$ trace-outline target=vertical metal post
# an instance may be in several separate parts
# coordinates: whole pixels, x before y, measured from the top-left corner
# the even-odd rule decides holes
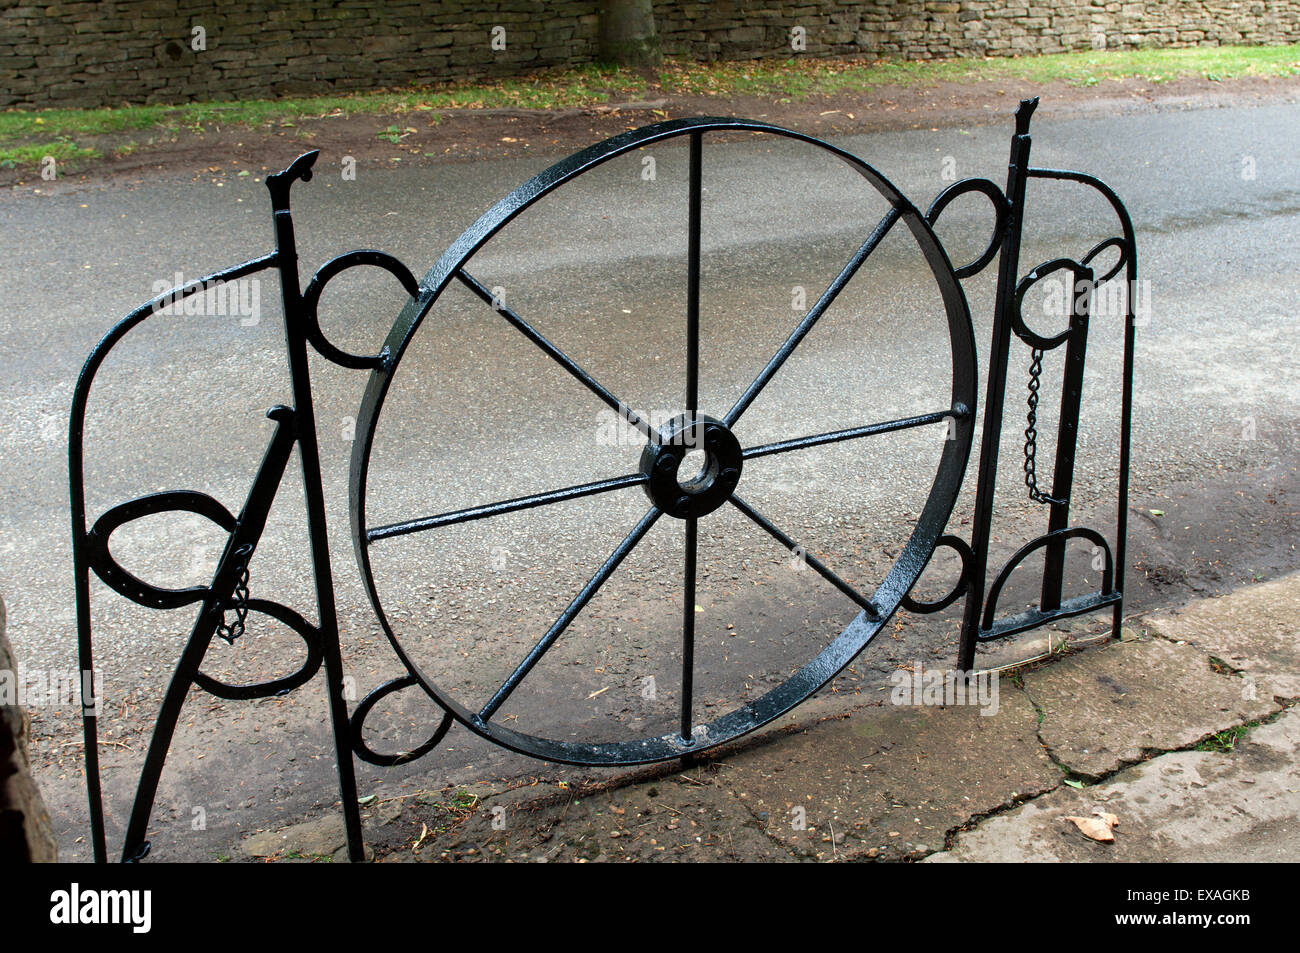
[[[1136,326],[1135,297],[1138,293],[1136,265],[1136,244],[1132,237],[1132,229],[1125,212],[1124,218],[1129,259],[1126,275],[1126,304],[1121,415],[1120,449],[1113,585],[1114,590],[1124,593],[1125,587],[1131,429],[1135,336]],[[1123,601],[1115,604],[1112,619],[1112,637],[1119,637],[1122,629]]]
[[[1008,202],[1006,225],[999,257],[999,269],[993,325],[972,538],[972,550],[964,615],[958,654],[958,670],[968,672],[973,668],[986,583],[988,555],[1005,393],[1009,346],[1012,333],[1010,311],[1015,305],[1015,291],[1018,280],[1019,256],[1030,147],[1029,123],[1039,100],[1035,98],[1022,101],[1016,113],[1016,132],[1012,141],[1005,195]]]
[[[1068,527],[1086,351],[1091,294],[1094,275],[1090,269],[1072,269],[1071,314],[1066,349],[1060,412],[1057,431],[1057,443],[1048,533]],[[1040,607],[1043,612],[1055,611],[1061,607],[1066,539],[1056,539],[1046,544]]]
[[[351,732],[343,686],[343,671],[330,559],[317,434],[311,390],[307,348],[307,322],[300,287],[294,230],[289,204],[289,190],[295,178],[310,179],[313,154],[303,170],[296,165],[282,174],[266,179],[273,199],[274,229],[283,300],[287,352],[297,427],[297,438],[302,467],[323,657],[326,671],[326,692],[335,741],[336,759],[349,856],[353,862],[365,859],[351,746]]]
[[[702,171],[702,133],[696,132],[690,135],[688,159],[688,237],[686,391],[686,411],[693,421],[698,409],[699,353],[699,309]],[[685,520],[685,545],[682,649],[683,653],[680,716],[680,733],[683,740],[690,742],[692,736],[695,650],[695,614],[698,535],[697,519],[692,516]],[[693,424],[688,432],[689,448],[699,448],[704,430]]]

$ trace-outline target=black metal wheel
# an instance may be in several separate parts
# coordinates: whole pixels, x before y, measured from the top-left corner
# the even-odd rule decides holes
[[[414,683],[468,729],[509,749],[551,761],[584,765],[625,765],[672,759],[727,742],[772,721],[820,690],[865,648],[916,584],[940,539],[959,492],[971,445],[976,401],[976,354],[968,307],[953,267],[922,213],[877,171],[853,155],[820,140],[767,124],[733,119],[701,118],[669,121],[622,134],[561,161],[510,193],[470,226],[429,271],[391,329],[363,394],[353,449],[350,486],[353,540],[363,581],[382,627]],[[873,594],[861,594],[814,557],[805,557],[809,566],[857,604],[861,611],[837,638],[766,694],[702,725],[696,722],[693,707],[694,602],[698,522],[728,504],[792,551],[799,544],[743,498],[746,460],[929,425],[950,428],[927,499],[905,544]],[[645,437],[638,472],[533,495],[377,526],[367,521],[367,484],[376,429],[394,374],[420,324],[447,287],[455,281],[468,288]],[[686,402],[679,415],[661,427],[652,427],[520,316],[501,303],[465,269],[470,259],[514,218],[543,197],[604,162],[642,146],[684,136],[689,145]],[[713,418],[698,411],[701,143],[708,132],[758,132],[797,140],[832,154],[862,176],[891,207],[727,414]],[[381,601],[372,568],[371,549],[391,538],[639,486],[650,500],[645,513],[489,699],[470,708],[430,679],[408,652]],[[937,285],[946,317],[952,361],[951,402],[930,413],[744,447],[733,432],[736,423],[891,229],[901,223],[909,229]],[[685,549],[680,731],[628,741],[582,743],[523,734],[493,716],[655,523],[665,517],[683,522]],[[689,449],[703,449],[705,460],[697,475],[679,483],[678,469]]]

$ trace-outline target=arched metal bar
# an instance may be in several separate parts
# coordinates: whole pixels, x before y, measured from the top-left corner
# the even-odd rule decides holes
[[[393,767],[416,761],[431,751],[443,740],[454,720],[450,714],[445,712],[433,734],[423,743],[410,751],[393,754],[385,754],[374,751],[364,740],[364,723],[375,705],[388,695],[419,684],[413,676],[408,674],[389,681],[370,692],[357,706],[350,721],[353,751],[361,759],[371,764],[383,767]]]
[[[83,696],[82,717],[92,854],[97,862],[106,862],[107,854],[98,753],[96,701],[99,690],[94,679],[94,660],[89,581],[91,550],[88,538],[84,467],[84,436],[86,411],[92,384],[109,353],[127,334],[160,311],[217,283],[240,279],[277,265],[279,253],[273,252],[168,290],[130,312],[113,326],[89,353],[74,387],[69,417],[68,459],[71,532],[79,666],[82,674],[82,685],[89,688],[89,701]]]
[[[337,256],[320,267],[309,281],[302,295],[306,338],[322,356],[334,363],[350,369],[371,369],[380,365],[383,353],[370,356],[359,356],[344,351],[331,343],[320,328],[318,309],[319,301],[324,288],[332,278],[352,267],[367,265],[378,267],[395,276],[409,296],[414,297],[418,292],[418,281],[400,260],[384,252],[371,249],[359,249]]]
[[[1104,597],[1113,594],[1114,565],[1110,546],[1100,533],[1088,527],[1075,526],[1053,531],[1038,537],[1020,548],[1004,565],[989,588],[982,619],[981,628],[985,631],[992,629],[1001,590],[1012,573],[1024,559],[1034,552],[1051,544],[1075,538],[1084,538],[1101,547],[1105,555],[1105,566],[1099,594]]]
[[[1026,172],[1027,177],[1063,181],[1071,181],[1091,187],[1103,195],[1112,208],[1121,226],[1126,264],[1129,269],[1136,269],[1136,249],[1135,234],[1130,216],[1124,204],[1112,188],[1099,178],[1090,174],[1072,170],[1064,170],[1042,167],[1027,167]]]
[[[996,184],[986,178],[968,178],[954,183],[940,193],[933,201],[925,214],[926,221],[933,227],[945,208],[957,198],[970,192],[979,192],[989,199],[994,209],[995,221],[989,243],[983,252],[969,263],[954,269],[956,276],[961,279],[976,275],[986,267],[996,256],[1002,241],[1008,214],[1008,204],[1006,196]]]

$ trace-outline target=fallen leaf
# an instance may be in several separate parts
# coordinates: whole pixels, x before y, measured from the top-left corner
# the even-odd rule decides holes
[[[1097,809],[1092,817],[1066,816],[1064,819],[1073,823],[1084,835],[1093,840],[1101,842],[1114,842],[1113,828],[1118,825],[1118,816]]]

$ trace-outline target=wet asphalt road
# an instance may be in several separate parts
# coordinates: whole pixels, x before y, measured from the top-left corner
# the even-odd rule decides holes
[[[1149,313],[1138,344],[1133,473],[1137,492],[1295,459],[1299,372],[1294,341],[1300,314],[1300,107],[1269,106],[1092,119],[1035,119],[1034,164],[1092,171],[1121,193],[1136,224]],[[64,445],[71,388],[83,357],[113,320],[163,287],[270,250],[265,187],[247,178],[7,194],[0,201],[5,241],[0,283],[4,479],[0,482],[0,583],[18,656],[33,670],[75,667]],[[460,291],[439,303],[403,363],[378,428],[368,506],[375,525],[635,471],[640,449],[593,399],[481,303]],[[669,144],[610,163],[523,217],[471,262],[471,271],[630,405],[658,422],[682,410],[686,150]],[[183,487],[206,491],[237,509],[271,429],[264,410],[288,397],[274,281],[241,288],[247,309],[219,315],[158,317],[109,363],[93,396],[87,439],[91,514],[144,492]],[[797,321],[798,288],[812,303],[885,210],[883,202],[842,165],[801,145],[766,138],[709,145],[705,155],[700,409],[720,417]],[[482,703],[646,508],[636,488],[562,506],[376,544],[380,596],[415,654],[465,704]],[[903,229],[895,230],[736,429],[745,445],[946,408],[950,349],[934,286]],[[677,702],[681,525],[664,518],[503,711],[513,727],[558,736],[632,737],[671,729]],[[812,655],[854,615],[762,534],[727,509],[701,524],[700,704],[718,715]],[[752,463],[741,493],[856,586],[875,588],[924,501],[943,437],[935,428]],[[315,181],[294,191],[300,255],[305,270],[350,247],[381,247],[420,273],[493,200],[547,164],[539,158],[339,174],[338,157],[323,156]],[[232,707],[194,698],[162,797],[176,818],[211,795],[213,769],[250,789],[222,792],[226,809],[301,810],[330,797],[319,687],[293,698]],[[365,603],[348,539],[347,473],[364,373],[313,365],[345,654],[360,695],[399,672]],[[994,125],[860,136],[838,143],[869,161],[922,207],[955,175],[1004,176],[1010,118]],[[150,614],[102,597],[99,660],[130,724],[147,720],[190,620]],[[1112,493],[1120,318],[1094,317],[1076,493],[1078,509],[1104,508]],[[220,539],[195,518],[147,519],[115,536],[115,553],[140,576],[176,586],[206,582]],[[1112,233],[1104,208],[1069,187],[1042,185],[1031,198],[1024,265],[1085,250]],[[331,338],[357,352],[376,348],[404,298],[383,274],[363,269],[335,280],[323,299],[322,322]],[[253,592],[311,612],[296,474],[276,507],[253,569]],[[1019,476],[1024,353],[1013,354],[999,503],[1009,548],[1030,534]],[[987,236],[989,210],[977,197],[949,208],[938,230],[955,260],[972,258]],[[213,662],[241,680],[287,669],[293,655],[265,637]],[[438,755],[467,776],[502,764],[494,751],[462,734]],[[428,707],[412,700],[391,706],[388,747],[417,742]],[[70,758],[64,775],[41,777],[56,816],[75,817],[82,791]],[[992,275],[967,282],[980,355],[986,347]],[[298,761],[259,783],[248,765],[286,754]],[[63,740],[68,712],[40,712],[37,729]],[[1052,433],[1055,392],[1041,418]],[[969,511],[973,474],[957,510]]]

